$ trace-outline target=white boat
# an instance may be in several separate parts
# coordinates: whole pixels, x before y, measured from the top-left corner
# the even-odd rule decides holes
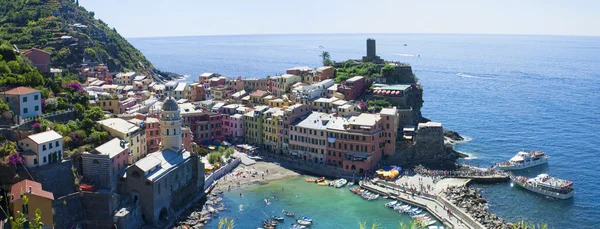
[[[426,227],[434,224],[438,221],[430,219],[429,220],[425,220],[421,221],[421,225],[422,227]]]
[[[373,195],[367,198],[369,199],[366,200],[374,200],[378,198],[379,196],[379,194],[374,194],[376,195]]]
[[[392,201],[385,204],[386,207],[391,207],[395,206],[398,202],[399,201]]]
[[[301,225],[311,225],[312,222],[310,221],[302,220],[298,219],[300,220],[297,220],[297,223]]]
[[[548,156],[543,152],[538,150],[534,150],[529,152],[519,152],[512,158],[509,161],[496,164],[495,168],[502,170],[517,170],[524,169],[548,163]]]
[[[534,178],[530,178],[522,176],[510,176],[511,180],[516,184],[526,189],[536,193],[560,199],[568,199],[574,196],[575,191],[572,187],[573,183],[574,182],[570,181],[552,177],[547,174],[541,174]]]
[[[336,188],[340,188],[346,185],[348,182],[347,180],[342,178],[342,179],[339,180],[334,184]]]

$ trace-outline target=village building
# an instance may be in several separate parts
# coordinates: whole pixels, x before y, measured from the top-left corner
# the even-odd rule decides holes
[[[130,156],[128,163],[131,164],[143,158],[147,155],[147,150],[146,135],[144,130],[132,123],[120,118],[108,118],[97,122],[101,125],[104,130],[108,132],[110,136],[119,138],[125,140],[130,147]]]
[[[30,135],[18,141],[18,147],[22,149],[21,154],[25,160],[24,165],[30,168],[52,164],[60,163],[64,155],[63,148],[63,136],[52,130],[51,130],[31,135]]]
[[[21,54],[29,59],[32,63],[39,71],[43,73],[47,73],[50,72],[51,64],[51,60],[50,53],[40,49],[34,48],[27,50],[23,50]]]
[[[0,97],[10,108],[17,117],[24,118],[36,117],[42,114],[41,99],[42,101],[41,91],[30,88],[20,86],[0,93]]]
[[[89,152],[85,152],[81,155],[83,171],[83,177],[92,182],[92,185],[97,189],[107,189],[111,191],[116,191],[117,187],[117,182],[121,173],[126,167],[128,165],[129,157],[129,145],[125,141],[118,138],[113,138],[113,139],[97,147],[93,150]]]
[[[44,225],[44,229],[54,228],[52,201],[54,201],[54,196],[52,192],[45,191],[40,183],[26,179],[12,185],[10,192],[10,203],[11,215],[16,218],[20,215],[18,214],[22,212],[27,221],[33,222],[36,218],[36,209],[40,210],[41,221]],[[28,201],[27,204],[24,203],[23,198],[27,197]]]

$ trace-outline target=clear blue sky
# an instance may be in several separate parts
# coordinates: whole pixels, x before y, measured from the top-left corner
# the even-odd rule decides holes
[[[580,35],[600,36],[600,0],[503,0],[499,1],[477,0],[79,0],[80,4],[88,10],[96,12],[96,17],[114,27],[125,37],[153,37],[207,35],[250,34],[334,33],[460,33]]]

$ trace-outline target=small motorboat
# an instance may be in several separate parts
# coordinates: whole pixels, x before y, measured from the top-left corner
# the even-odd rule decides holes
[[[386,207],[391,207],[395,206],[398,202],[399,201],[392,201],[385,204]]]
[[[305,226],[299,225],[293,224],[292,223],[292,227],[289,229],[303,229],[307,227]]]
[[[336,189],[337,188],[340,188],[346,185],[348,182],[347,180],[342,178],[343,179],[338,180],[335,184]]]
[[[318,182],[317,185],[322,186],[328,186],[329,184],[329,182],[325,180],[326,181]]]
[[[311,219],[313,218],[311,218],[304,216],[303,215],[302,220],[304,220],[310,222],[314,221]]]
[[[300,219],[296,221],[298,224],[306,226],[311,225],[312,222],[310,221],[302,220]]]
[[[305,181],[310,183],[314,183],[315,181],[315,179],[311,178],[306,178]]]
[[[272,216],[272,219],[278,221],[282,221],[285,219],[283,217],[279,216]]]
[[[427,220],[425,220],[421,221],[421,225],[422,227],[426,227],[434,224],[438,221],[430,219],[429,219]]]
[[[378,198],[379,196],[379,194],[374,194],[376,195],[373,195],[366,199],[369,200],[374,200]]]
[[[321,177],[316,180],[317,183],[325,181],[325,178],[323,177]]]
[[[282,214],[286,216],[291,216],[289,217],[294,216],[294,213],[293,212],[289,212],[284,210],[282,210]]]
[[[418,210],[408,213],[412,215],[420,214],[423,210],[421,209],[416,209]]]
[[[277,221],[271,220],[264,220],[263,222],[263,226],[267,227],[268,226],[276,227],[278,223]]]

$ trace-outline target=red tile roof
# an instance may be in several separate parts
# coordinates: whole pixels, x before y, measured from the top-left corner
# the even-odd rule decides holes
[[[264,96],[267,92],[267,91],[258,90],[249,95],[255,97],[260,97]]]
[[[40,92],[39,90],[31,89],[33,88],[24,87],[20,86],[3,92],[3,94],[16,95],[21,95],[28,94],[36,92]]]
[[[50,53],[43,50],[42,49],[32,48],[33,49],[23,50],[22,49],[22,54],[24,55],[28,55],[30,53],[34,51],[42,52],[47,54],[50,55]]]
[[[11,194],[13,198],[12,201],[16,200],[21,199],[21,194],[24,193],[28,193],[45,198],[52,200],[54,200],[53,193],[46,191],[42,190],[41,184],[34,181],[28,180],[24,180],[15,184],[11,187]],[[30,190],[31,187],[31,192]]]

